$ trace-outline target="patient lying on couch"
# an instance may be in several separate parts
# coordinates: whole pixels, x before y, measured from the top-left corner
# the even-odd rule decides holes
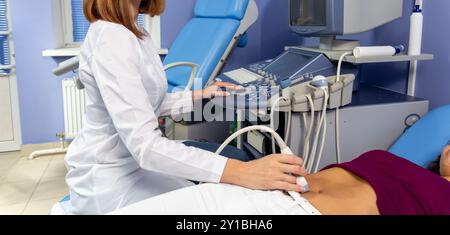
[[[274,214],[299,215],[317,214],[334,215],[450,215],[450,145],[443,150],[439,161],[432,164],[431,169],[425,169],[406,160],[384,151],[374,151],[366,153],[351,162],[327,167],[320,172],[306,177],[310,187],[310,191],[301,195],[312,209],[314,213],[297,204],[287,193],[279,191],[257,191],[235,186],[220,184],[204,184],[172,192],[141,202],[118,211],[113,214],[167,214],[174,215],[197,214],[211,214],[218,215],[223,214],[270,215]]]

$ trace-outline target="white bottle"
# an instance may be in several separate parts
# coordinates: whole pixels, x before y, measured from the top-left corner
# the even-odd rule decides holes
[[[416,2],[413,13],[410,18],[411,22],[410,29],[410,37],[408,54],[411,55],[419,55],[421,54],[422,46],[423,23],[422,4],[422,0],[416,0]]]
[[[405,47],[402,45],[400,45],[395,47],[391,46],[378,46],[360,47],[356,47],[353,52],[353,55],[356,57],[354,58],[371,57],[394,56],[404,51]]]

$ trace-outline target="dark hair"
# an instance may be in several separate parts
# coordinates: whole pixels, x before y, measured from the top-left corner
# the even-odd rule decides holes
[[[437,161],[432,162],[427,168],[429,170],[434,173],[438,175],[442,175],[440,173],[440,162],[441,156],[440,156]]]

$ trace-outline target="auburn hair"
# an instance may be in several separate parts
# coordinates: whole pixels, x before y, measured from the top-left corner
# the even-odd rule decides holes
[[[137,0],[83,0],[83,11],[85,16],[90,23],[100,20],[108,21],[114,23],[120,24],[128,29],[139,38],[143,40],[144,34],[138,26],[136,20],[135,16],[132,11],[133,4]],[[153,17],[162,14],[164,10],[165,6],[165,0],[142,0],[139,7],[139,13],[143,14],[147,14]]]

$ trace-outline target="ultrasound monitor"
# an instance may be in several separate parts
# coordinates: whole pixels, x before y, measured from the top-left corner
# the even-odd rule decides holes
[[[303,36],[311,36],[318,37],[354,34],[368,31],[392,21],[402,16],[403,8],[403,0],[289,0],[289,18],[291,30]]]

